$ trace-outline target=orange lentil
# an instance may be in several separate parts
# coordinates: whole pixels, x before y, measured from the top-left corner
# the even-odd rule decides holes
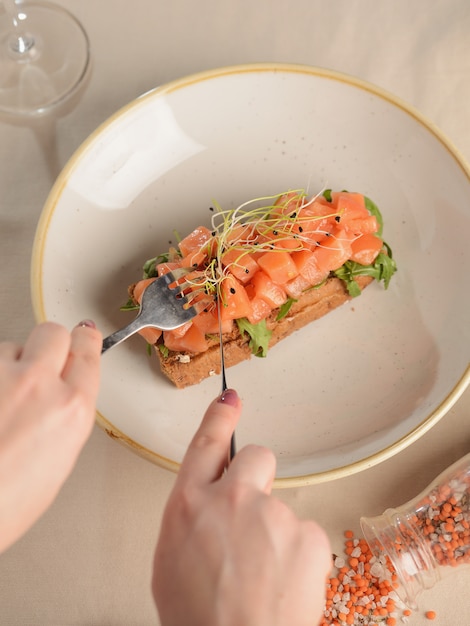
[[[397,616],[404,615],[402,605],[395,601],[394,590],[397,585],[397,576],[389,559],[384,559],[380,562],[375,557],[365,539],[357,539],[351,531],[345,531],[344,535],[345,539],[343,550],[345,556],[334,557],[334,567],[326,583],[326,596],[323,616],[320,626],[370,626],[379,624],[383,626],[397,626]]]
[[[412,554],[422,549],[421,543],[433,553],[437,565],[441,567],[456,567],[463,563],[470,563],[470,474],[467,468],[459,468],[448,483],[432,487],[429,493],[414,504],[414,511],[406,512],[406,522],[397,532],[396,536],[389,537],[390,548],[397,558],[406,553]],[[360,620],[361,624],[375,623],[373,617],[381,624],[392,626],[400,620],[400,604],[394,602],[395,595],[392,591],[398,587],[398,577],[390,560],[382,556],[380,561],[387,571],[386,580],[376,580],[371,574],[379,572],[377,567],[371,567],[371,560],[367,550],[363,550],[366,557],[364,563],[359,563],[362,567],[363,579],[367,581],[366,595],[373,600],[369,612],[370,619]],[[436,612],[431,610],[425,613],[426,618],[430,620],[436,619]],[[352,568],[352,559],[357,556],[357,552],[350,551],[348,563]],[[352,578],[360,591],[364,588],[359,578]],[[401,617],[405,618],[411,615],[411,610],[403,608]],[[363,544],[355,541],[354,546],[359,545],[362,553]]]

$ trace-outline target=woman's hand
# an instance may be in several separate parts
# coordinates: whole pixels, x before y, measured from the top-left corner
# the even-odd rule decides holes
[[[94,423],[96,397],[98,393],[101,346],[101,335],[90,322],[84,322],[71,332],[54,323],[39,324],[32,332],[23,347],[12,343],[0,343],[0,552],[25,533],[50,505],[73,468],[80,451],[91,431]]]
[[[324,602],[325,581],[331,565],[331,554],[328,539],[320,527],[312,521],[300,521],[289,508],[270,494],[275,472],[275,458],[268,449],[251,445],[240,450],[224,474],[230,438],[241,412],[241,404],[236,392],[230,390],[211,404],[186,454],[164,514],[160,537],[156,548],[152,589],[163,626],[312,626],[319,621]]]

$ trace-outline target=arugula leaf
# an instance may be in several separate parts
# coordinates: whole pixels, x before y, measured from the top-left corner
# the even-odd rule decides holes
[[[371,199],[364,195],[365,205],[370,214],[376,217],[379,227],[377,234],[380,237],[382,237],[383,227],[383,219],[380,211],[378,207]]]
[[[293,298],[288,298],[286,302],[280,307],[278,313],[276,317],[276,321],[278,321],[285,317],[294,303],[298,301],[297,300]]]
[[[157,264],[167,262],[169,257],[168,253],[164,253],[166,254],[161,254],[151,259],[149,259],[144,263],[143,270],[143,279],[154,278],[152,277],[157,277],[157,271],[156,266]]]
[[[380,268],[380,278],[384,283],[384,288],[387,289],[389,285],[391,279],[393,275],[397,270],[397,266],[395,261],[393,257],[392,251],[389,245],[384,241],[384,246],[386,250],[386,253],[382,252],[379,254],[374,263],[374,266],[379,264]]]
[[[384,242],[385,251],[380,252],[373,264],[365,266],[352,261],[347,261],[344,265],[334,272],[334,275],[344,281],[346,285],[349,294],[353,297],[360,295],[361,290],[354,277],[363,275],[370,276],[379,281],[383,281],[385,290],[387,289],[393,274],[397,271],[397,267],[392,255],[391,248]]]
[[[169,354],[169,350],[163,343],[159,343],[161,344],[158,344],[158,348],[164,358],[167,358]]]
[[[266,357],[267,355],[269,341],[272,333],[267,327],[265,319],[256,324],[252,324],[245,318],[241,318],[236,320],[239,330],[242,335],[245,331],[250,337],[249,346],[254,356],[262,357]]]
[[[348,261],[342,266],[334,272],[334,275],[344,281],[346,287],[348,292],[351,297],[356,297],[360,295],[362,291],[358,283],[356,282],[355,277],[359,275],[359,269],[364,270],[365,268],[371,266],[362,266],[354,262]]]
[[[132,298],[129,298],[126,304],[122,305],[120,308],[121,311],[131,311],[138,310],[140,309],[139,305],[135,304],[135,303]]]
[[[312,290],[316,290],[322,287],[327,281],[328,277],[324,279],[324,280],[317,284],[310,287],[309,287],[302,292],[305,293],[306,293]]]

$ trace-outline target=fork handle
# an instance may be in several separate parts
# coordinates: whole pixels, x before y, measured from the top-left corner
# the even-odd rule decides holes
[[[135,319],[122,329],[118,330],[107,337],[103,341],[101,353],[102,354],[114,346],[120,343],[146,326],[147,325],[141,321],[139,314]]]

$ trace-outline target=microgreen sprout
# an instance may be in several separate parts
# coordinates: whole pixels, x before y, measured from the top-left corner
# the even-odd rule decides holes
[[[197,313],[215,313],[215,308],[227,306],[227,319],[236,321],[240,334],[248,336],[251,351],[258,356],[265,356],[270,344],[272,320],[278,322],[293,315],[291,309],[299,297],[313,289],[319,289],[332,277],[341,279],[351,298],[361,294],[360,277],[367,276],[383,282],[386,289],[397,268],[390,248],[382,239],[383,220],[378,207],[367,197],[363,196],[367,212],[348,203],[348,199],[337,196],[328,188],[308,198],[304,189],[294,189],[276,195],[259,197],[243,203],[233,209],[224,209],[217,201],[209,208],[211,217],[209,227],[200,226],[183,241],[177,232],[173,233],[178,245],[170,245],[168,252],[147,261],[144,266],[144,279],[153,278],[176,267],[187,270],[180,286],[190,305],[196,307]],[[275,287],[280,285],[281,297],[272,298],[268,293],[270,280]],[[354,242],[365,234],[376,234],[379,241],[364,240],[353,248]],[[137,308],[137,304],[131,298],[122,309]],[[343,264],[338,268],[338,258]],[[366,220],[365,230],[362,217]]]
[[[337,247],[340,251],[342,244],[341,231],[332,228],[332,221],[340,224],[344,211],[340,208],[330,211],[327,203],[332,201],[331,190],[324,189],[319,193],[308,198],[304,189],[296,189],[274,195],[259,197],[245,202],[233,209],[225,209],[216,201],[211,206],[210,236],[192,256],[197,260],[185,278],[189,300],[202,304],[205,310],[212,310],[218,297],[225,306],[223,284],[231,274],[250,272],[247,266],[250,256],[265,252],[298,252],[312,249],[312,245],[322,248],[327,240],[329,249],[335,249],[335,242],[339,242]],[[385,251],[372,266],[360,266],[351,262],[334,273],[344,280],[351,295],[357,295],[360,291],[354,279],[356,275],[369,273],[387,285],[396,268],[389,248],[384,243]],[[171,262],[182,259],[178,248],[170,248],[170,252],[147,262],[144,268],[146,277],[155,275],[157,263],[163,260]],[[382,219],[377,206],[366,197],[366,205],[371,215],[375,215],[382,231]],[[322,206],[314,205],[320,198]]]
[[[245,202],[233,209],[223,209],[217,201],[211,207],[211,239],[203,244],[200,250],[204,261],[195,267],[186,280],[192,289],[204,291],[206,306],[208,298],[213,302],[217,296],[224,305],[222,285],[233,270],[245,271],[244,260],[253,253],[283,251],[294,252],[311,249],[312,239],[316,239],[316,246],[322,247],[321,239],[333,237],[341,244],[341,238],[332,234],[328,228],[328,224],[332,219],[340,223],[343,211],[324,211],[320,214],[315,213],[314,203],[321,195],[328,200],[331,195],[325,190],[307,199],[305,189],[294,189],[280,194],[256,198]],[[176,258],[178,252],[172,249],[168,258]],[[332,247],[330,239],[328,247]]]

